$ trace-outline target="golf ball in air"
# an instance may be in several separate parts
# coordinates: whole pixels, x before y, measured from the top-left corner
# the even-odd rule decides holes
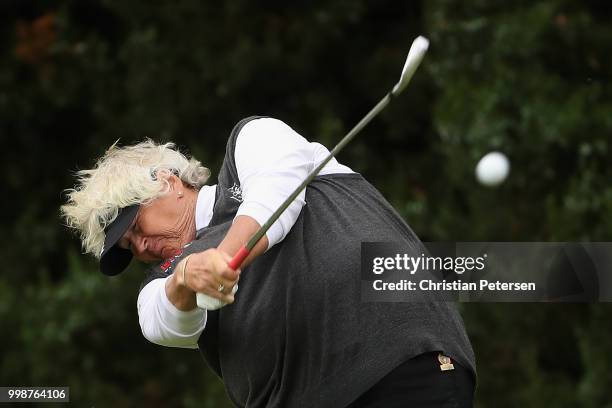
[[[481,158],[476,167],[476,177],[480,183],[486,186],[496,186],[502,183],[506,178],[510,169],[510,164],[508,159],[502,152],[490,152]]]

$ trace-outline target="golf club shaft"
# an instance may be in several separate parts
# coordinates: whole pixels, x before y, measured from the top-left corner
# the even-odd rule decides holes
[[[345,147],[373,118],[385,108],[393,97],[393,93],[389,92],[379,101],[375,107],[368,112],[348,134],[344,136],[325,159],[315,168],[283,203],[279,207],[259,229],[244,246],[242,246],[229,263],[230,268],[234,269],[238,269],[254,247],[272,225],[289,206],[293,201],[319,173],[327,163]]]
[[[413,43],[411,47],[399,81],[357,124],[333,149],[330,153],[306,178],[269,218],[266,222],[251,238],[246,245],[242,246],[229,263],[229,266],[234,270],[240,267],[251,251],[271,226],[294,200],[319,173],[326,164],[347,145],[372,119],[386,107],[393,97],[397,96],[407,85],[411,79],[419,65],[428,47],[429,43],[426,38],[419,36]]]

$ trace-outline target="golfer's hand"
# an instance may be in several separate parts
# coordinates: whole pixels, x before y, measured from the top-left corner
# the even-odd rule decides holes
[[[203,252],[192,254],[188,260],[185,271],[185,278],[183,284],[195,292],[205,294],[220,300],[226,303],[233,303],[234,299],[232,292],[233,287],[237,282],[240,274],[240,270],[233,270],[228,265],[231,258],[228,254],[217,249],[210,249]]]

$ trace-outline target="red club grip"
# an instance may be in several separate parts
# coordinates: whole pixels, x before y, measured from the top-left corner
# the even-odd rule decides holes
[[[229,263],[229,267],[234,270],[237,270],[241,265],[250,252],[244,245],[240,249],[231,260]]]

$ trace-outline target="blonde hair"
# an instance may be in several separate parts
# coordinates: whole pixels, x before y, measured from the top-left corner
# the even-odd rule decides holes
[[[93,169],[76,172],[77,182],[75,188],[66,190],[68,199],[66,204],[61,207],[61,212],[67,226],[77,231],[81,239],[84,251],[99,258],[105,239],[105,228],[116,219],[120,209],[134,204],[146,204],[168,192],[169,184],[164,176],[175,174],[186,184],[198,190],[203,186],[210,176],[210,171],[194,158],[188,158],[177,150],[173,143],[157,144],[149,139],[135,145],[118,148],[116,141],[97,162]]]

